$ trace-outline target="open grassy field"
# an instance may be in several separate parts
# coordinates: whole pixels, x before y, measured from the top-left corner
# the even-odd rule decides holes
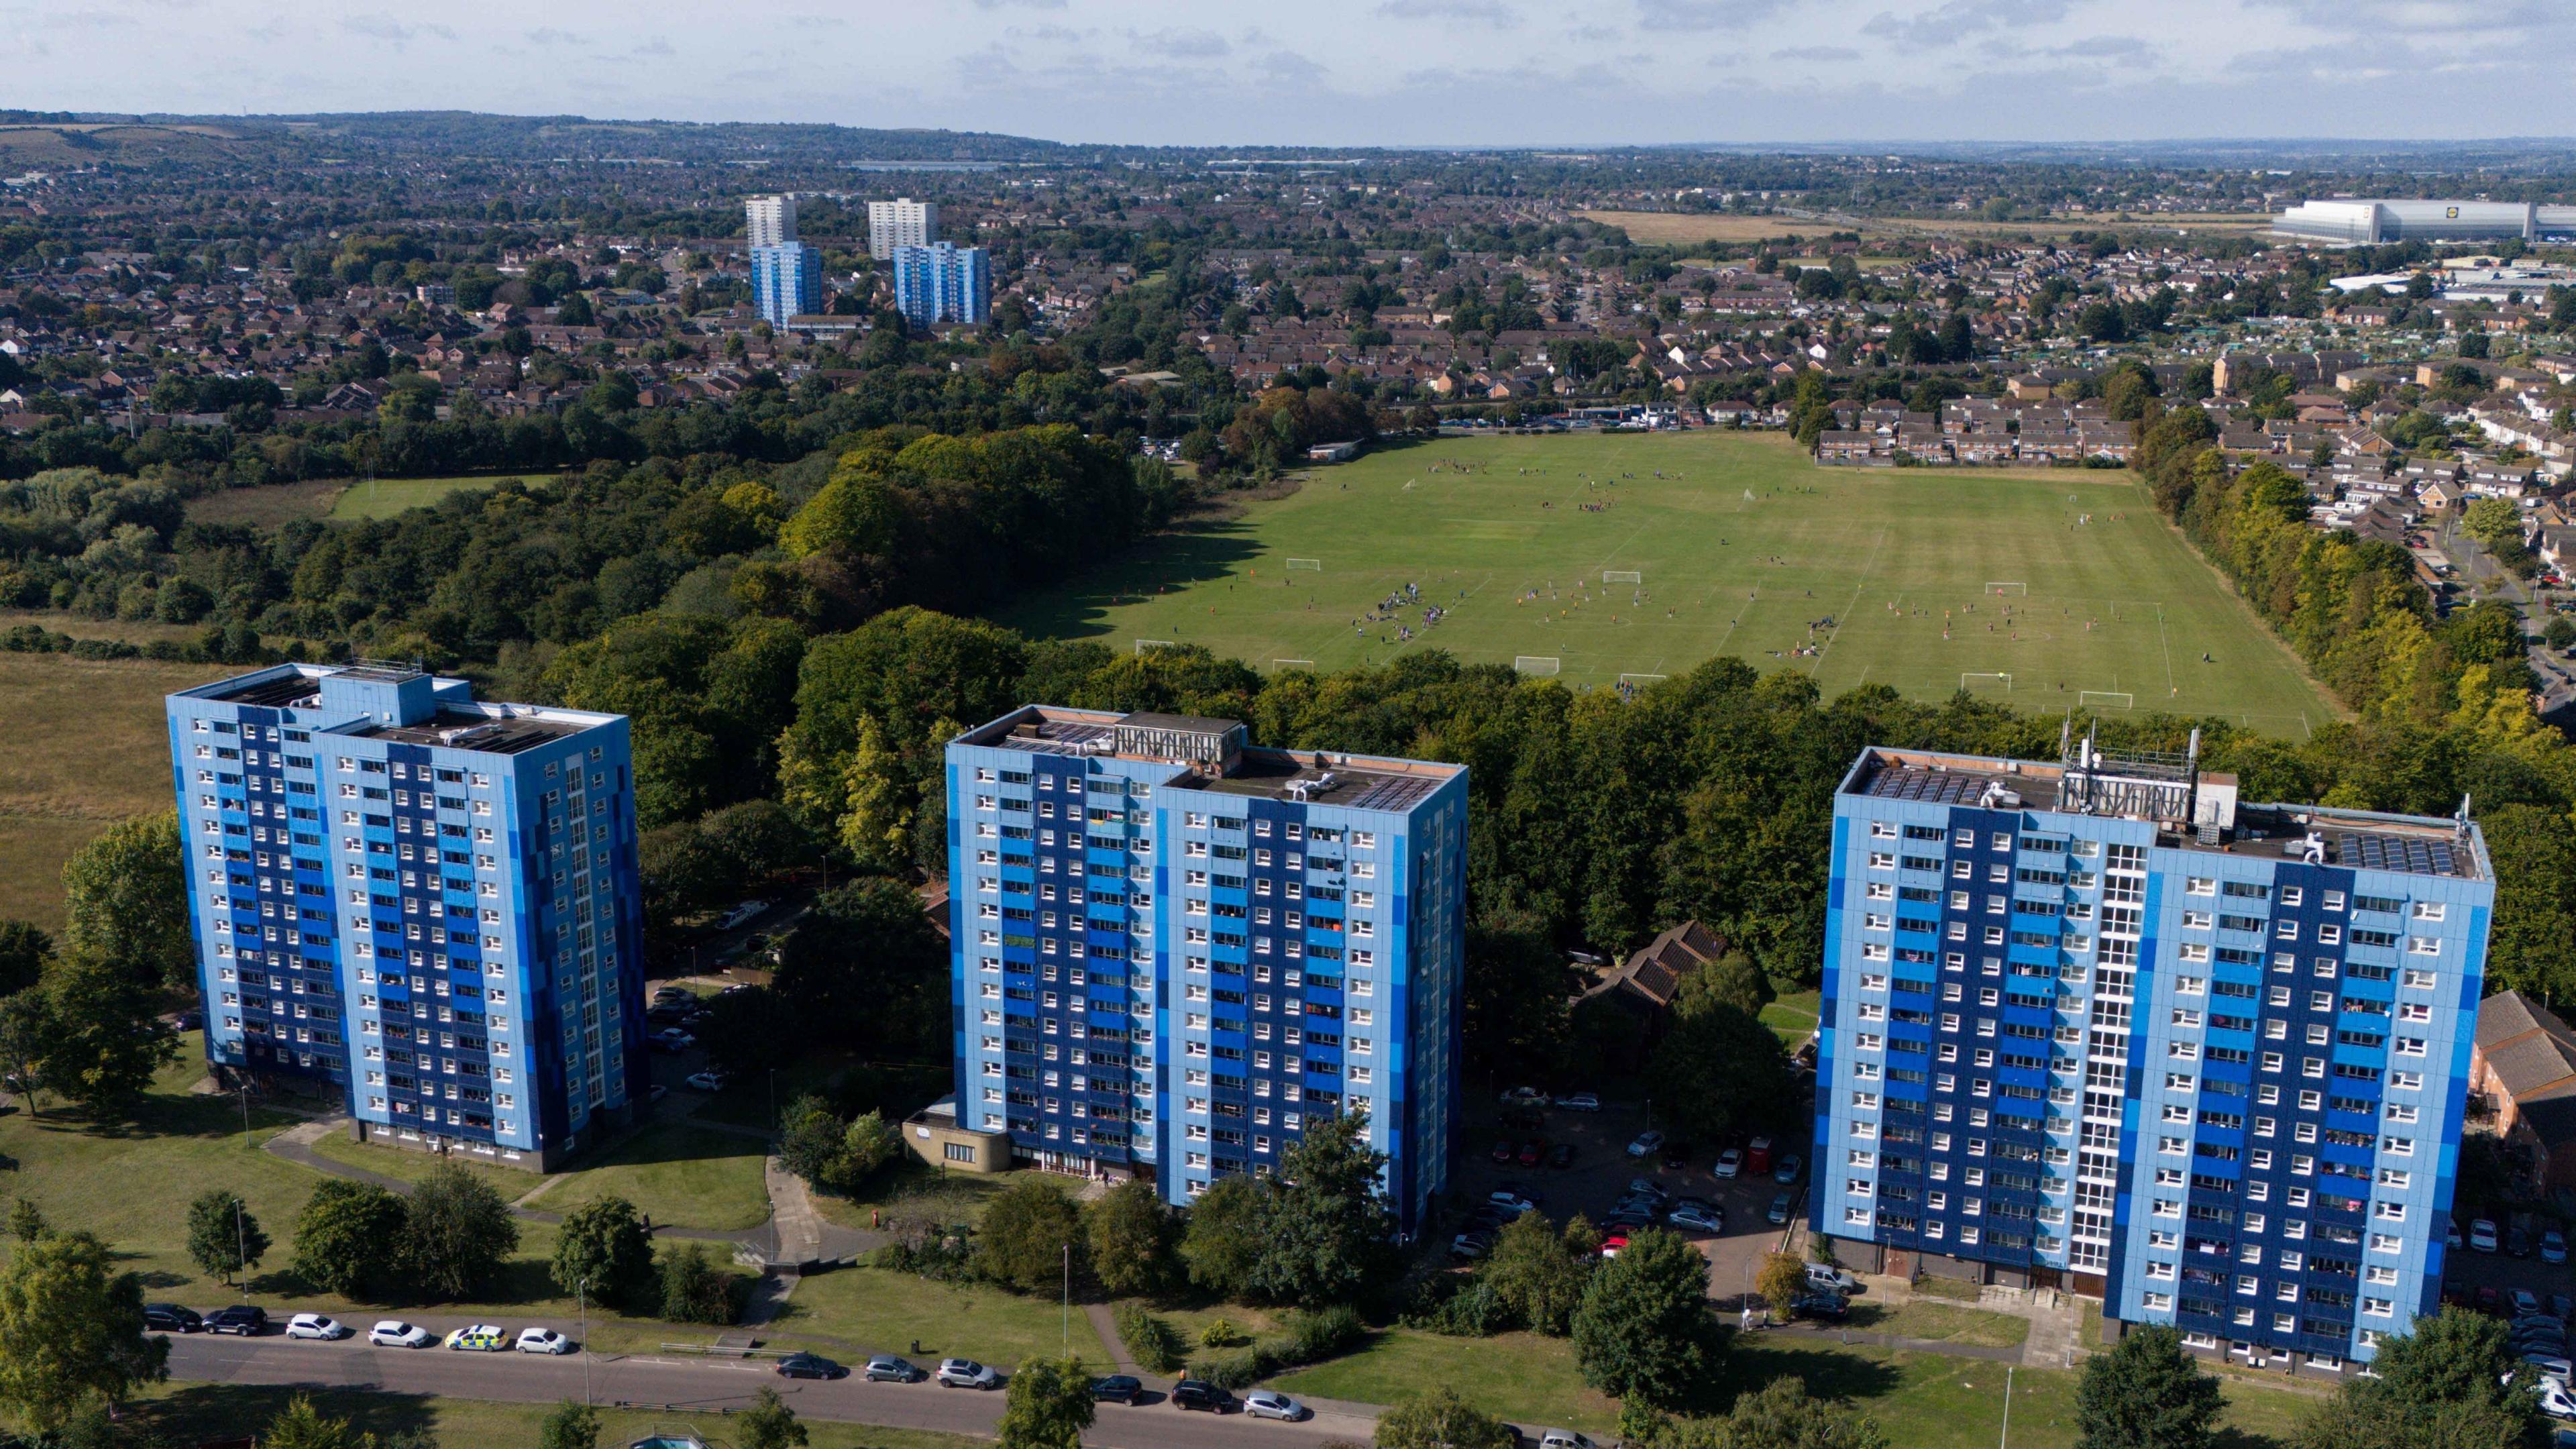
[[[349,485],[341,479],[321,479],[228,490],[189,500],[184,509],[189,521],[210,524],[244,524],[261,528],[273,528],[295,520],[328,516]]]
[[[462,490],[487,488],[507,477],[519,477],[533,484],[545,481],[550,475],[535,473],[396,479],[370,479],[346,486],[329,509],[328,517],[342,521],[388,518],[414,508],[430,505],[451,493]]]
[[[263,1427],[299,1393],[307,1393],[321,1411],[379,1439],[410,1431],[426,1431],[454,1449],[519,1449],[540,1443],[540,1426],[554,1405],[505,1403],[389,1392],[374,1388],[303,1390],[266,1386],[180,1382],[148,1387],[136,1406],[140,1420],[169,1442],[185,1444],[236,1438]],[[706,1405],[695,1415],[648,1410],[598,1409],[601,1445],[625,1445],[659,1430],[689,1429],[713,1446],[737,1443],[736,1430],[721,1411],[743,1408],[764,1381],[748,1377],[738,1402]],[[808,1449],[988,1449],[991,1441],[930,1431],[874,1427],[804,1419]]]
[[[766,1221],[770,1209],[762,1172],[767,1148],[761,1138],[673,1121],[646,1127],[594,1157],[583,1158],[560,1184],[544,1193],[542,1207],[561,1213],[607,1196],[624,1197],[654,1222],[717,1230],[748,1229]]]
[[[1685,212],[1648,212],[1603,210],[1577,213],[1588,220],[1624,229],[1635,244],[1651,246],[1755,242],[1785,237],[1800,238],[1819,237],[1850,229],[1830,223],[1778,216]]]
[[[1124,651],[1150,639],[1201,645],[1264,668],[1385,664],[1409,650],[1444,649],[1469,662],[1513,663],[1582,687],[1681,673],[1715,655],[1812,674],[1828,695],[1868,683],[1935,700],[1964,687],[2032,713],[2083,707],[2222,715],[2292,739],[2338,712],[2292,656],[2155,512],[2141,485],[2125,472],[1821,468],[1780,434],[1703,433],[1516,436],[1396,444],[1311,475],[1297,493],[1146,545],[1066,586],[1004,610],[1001,619],[1035,635],[1098,637]],[[1422,591],[1385,616],[1368,617],[1410,583]],[[1426,628],[1426,605],[1449,613]]]
[[[60,869],[70,854],[117,820],[170,807],[172,784],[161,696],[221,676],[224,667],[135,661],[82,661],[62,654],[0,654],[0,770],[0,918],[28,919],[50,930],[61,926]],[[30,621],[81,637],[130,637],[133,631],[176,628],[172,626],[96,624],[55,615],[13,615],[1,624]]]

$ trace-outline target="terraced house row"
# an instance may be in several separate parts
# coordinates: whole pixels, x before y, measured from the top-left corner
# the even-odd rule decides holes
[[[2256,1362],[2346,1368],[2370,1362],[2379,1339],[2437,1307],[2494,884],[2482,836],[2467,815],[2442,819],[2239,802],[2234,777],[2200,770],[2196,756],[2108,755],[2070,739],[2059,761],[2042,763],[1873,747],[1841,783],[1835,816],[1810,1224],[1854,1262],[2102,1296],[2108,1332],[2147,1323],[2176,1325],[2194,1346]]]
[[[1370,1144],[1388,1156],[1385,1189],[1407,1231],[1445,1181],[1457,1100],[1467,801],[1465,768],[1398,759],[1253,748],[1238,721],[1030,705],[960,736],[947,747],[956,1127],[1009,1142],[1005,1157],[1073,1173],[1152,1177],[1169,1202],[1186,1204],[1222,1174],[1269,1172],[1309,1129],[1336,1114],[1366,1114]]]

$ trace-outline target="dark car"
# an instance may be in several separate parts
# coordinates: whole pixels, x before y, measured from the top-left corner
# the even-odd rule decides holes
[[[2533,1239],[2527,1231],[2519,1227],[2509,1229],[2506,1240],[2506,1252],[2514,1258],[2529,1258],[2533,1250]]]
[[[235,1305],[220,1310],[204,1321],[207,1331],[217,1334],[229,1334],[241,1336],[258,1336],[267,1330],[268,1316],[264,1308],[251,1305]]]
[[[1791,1310],[1794,1316],[1813,1318],[1833,1322],[1841,1322],[1847,1319],[1849,1311],[1847,1302],[1841,1294],[1812,1290],[1798,1294],[1792,1301]]]
[[[1533,1139],[1523,1143],[1520,1147],[1517,1156],[1518,1164],[1524,1168],[1533,1168],[1539,1165],[1544,1155],[1545,1144],[1540,1141]]]
[[[1129,1375],[1111,1375],[1094,1378],[1091,1382],[1091,1388],[1095,1401],[1126,1403],[1132,1403],[1142,1390],[1141,1380]]]
[[[1667,1170],[1682,1170],[1697,1156],[1697,1149],[1690,1141],[1678,1141],[1668,1141],[1660,1151],[1660,1161]]]
[[[1497,1141],[1489,1156],[1491,1161],[1497,1164],[1509,1164],[1515,1160],[1517,1150],[1515,1144],[1509,1138]]]
[[[1170,1396],[1175,1406],[1184,1410],[1201,1409],[1220,1414],[1231,1411],[1235,1406],[1234,1397],[1229,1391],[1201,1380],[1185,1379],[1175,1384]]]
[[[832,1380],[847,1376],[849,1370],[839,1363],[809,1352],[796,1352],[778,1361],[776,1372],[781,1377]]]
[[[1571,1143],[1559,1143],[1550,1150],[1546,1159],[1548,1167],[1558,1170],[1570,1169],[1576,1158],[1576,1149]]]
[[[2499,1292],[2493,1285],[2480,1285],[2475,1291],[2476,1306],[2480,1312],[2501,1314],[2502,1310],[2502,1300]]]
[[[202,1330],[205,1326],[202,1316],[195,1311],[184,1306],[168,1304],[147,1304],[144,1311],[147,1330],[183,1334],[191,1334]]]

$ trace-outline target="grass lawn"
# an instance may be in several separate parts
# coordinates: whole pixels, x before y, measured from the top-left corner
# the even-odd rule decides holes
[[[82,661],[65,655],[0,653],[0,767],[0,918],[27,919],[51,931],[61,925],[60,869],[70,854],[117,820],[171,807],[173,787],[162,695],[222,676],[225,667],[137,661]],[[57,615],[11,613],[0,627],[28,621],[81,637],[121,637],[170,626],[104,624]]]
[[[908,1274],[862,1266],[805,1279],[796,1287],[785,1318],[771,1326],[776,1338],[791,1339],[801,1334],[830,1336],[869,1352],[909,1353],[913,1340],[922,1343],[919,1358],[963,1356],[1008,1368],[1033,1355],[1060,1355],[1068,1321],[1072,1351],[1091,1365],[1105,1365],[1111,1360],[1079,1304],[1067,1320],[1053,1297],[1022,1297],[985,1285],[950,1285]]]
[[[552,1405],[502,1403],[356,1389],[307,1390],[251,1385],[171,1383],[144,1390],[139,1406],[142,1421],[172,1442],[187,1443],[251,1433],[265,1426],[298,1392],[308,1392],[323,1412],[381,1438],[409,1430],[428,1430],[445,1446],[510,1449],[537,1443],[541,1422],[553,1409]],[[929,1431],[835,1424],[807,1419],[809,1449],[989,1449],[990,1441]],[[691,1428],[711,1444],[732,1443],[729,1422],[719,1413],[695,1417],[603,1408],[598,1410],[602,1445],[624,1445],[657,1429]],[[761,1381],[752,1379],[743,1396],[746,1403]]]
[[[318,519],[328,516],[349,484],[346,479],[320,479],[229,490],[189,500],[184,509],[188,521],[212,524],[244,524],[268,530],[300,519]]]
[[[1850,1326],[1912,1339],[1994,1347],[2014,1346],[2026,1342],[2031,1323],[2025,1318],[1936,1302],[1915,1301],[1891,1308],[1874,1304],[1854,1305]]]
[[[1808,671],[1828,695],[1869,683],[1936,700],[1967,686],[2029,712],[2091,707],[2225,716],[2292,739],[2339,713],[2255,616],[2156,513],[2142,486],[2127,472],[1821,469],[1783,436],[1705,431],[1687,434],[1503,437],[1392,443],[1348,465],[1315,470],[1296,493],[1146,544],[1065,587],[1012,604],[999,617],[1034,636],[1095,637],[1124,652],[1143,639],[1193,644],[1264,667],[1384,665],[1405,652],[1441,648],[1471,663],[1520,663],[1578,686],[1684,672],[1710,657],[1736,655],[1760,669]],[[1409,582],[1422,593],[1389,620],[1353,625]],[[1449,610],[1443,623],[1423,627],[1424,604]],[[1410,642],[1395,638],[1398,621],[1420,630]]]
[[[1396,1327],[1378,1334],[1370,1346],[1357,1353],[1277,1379],[1277,1387],[1292,1393],[1381,1404],[1398,1403],[1440,1384],[1450,1387],[1471,1405],[1526,1425],[1576,1428],[1599,1436],[1616,1428],[1617,1403],[1583,1384],[1569,1341],[1520,1332],[1482,1339],[1451,1337]]]
[[[768,1205],[763,1173],[764,1145],[760,1139],[691,1125],[682,1120],[648,1127],[594,1157],[584,1158],[537,1204],[550,1212],[568,1212],[583,1204],[612,1195],[625,1197],[655,1222],[719,1230],[749,1229],[768,1219]]]
[[[1075,1186],[1061,1175],[1030,1169],[993,1174],[945,1174],[911,1156],[869,1181],[854,1198],[821,1191],[813,1192],[813,1201],[828,1220],[845,1227],[870,1228],[872,1211],[882,1208],[891,1213],[899,1207],[947,1222],[976,1223],[990,1200],[1023,1179],[1043,1180],[1070,1193]]]
[[[333,1132],[310,1145],[315,1153],[330,1160],[406,1182],[419,1182],[438,1166],[458,1166],[494,1187],[505,1199],[514,1201],[545,1182],[543,1175],[499,1167],[462,1154],[447,1157],[351,1140],[342,1132]]]
[[[1792,1051],[1804,1042],[1815,1030],[1819,1019],[1821,991],[1806,991],[1778,998],[1764,1006],[1758,1016]]]
[[[328,510],[328,518],[343,521],[389,518],[414,508],[425,507],[458,490],[489,488],[506,477],[522,478],[532,484],[547,482],[551,476],[539,473],[399,479],[371,479],[348,485]]]

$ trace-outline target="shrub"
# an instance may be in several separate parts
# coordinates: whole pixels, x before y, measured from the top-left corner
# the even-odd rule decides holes
[[[1514,1323],[1509,1307],[1489,1284],[1478,1281],[1443,1302],[1423,1326],[1434,1332],[1449,1336],[1486,1337],[1505,1331]]]
[[[1251,1342],[1250,1336],[1226,1319],[1218,1318],[1206,1325],[1200,1336],[1202,1346],[1214,1348],[1227,1348],[1238,1347]]]
[[[703,1243],[689,1242],[666,1256],[660,1267],[662,1296],[661,1317],[672,1322],[727,1325],[735,1322],[739,1315],[734,1276],[713,1263]]]
[[[1283,1362],[1297,1364],[1319,1363],[1351,1351],[1364,1339],[1367,1329],[1357,1309],[1349,1305],[1337,1305],[1326,1309],[1290,1314],[1273,1348]]]
[[[1246,1388],[1275,1372],[1281,1366],[1265,1346],[1256,1345],[1240,1352],[1208,1355],[1189,1362],[1187,1375],[1230,1390]]]
[[[1119,1336],[1132,1358],[1147,1371],[1159,1374],[1173,1374],[1181,1368],[1184,1358],[1180,1337],[1169,1324],[1146,1310],[1141,1304],[1120,1303],[1113,1313],[1113,1322]]]

